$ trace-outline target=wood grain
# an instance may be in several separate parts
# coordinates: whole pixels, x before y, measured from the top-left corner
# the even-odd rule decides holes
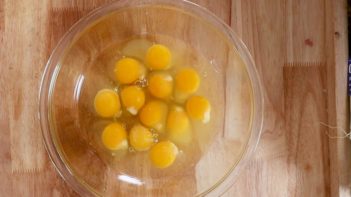
[[[254,159],[241,174],[237,182],[224,196],[314,196],[316,192],[320,196],[350,196],[351,171],[350,142],[344,139],[329,139],[327,135],[339,135],[338,131],[321,126],[319,121],[348,130],[348,116],[346,91],[346,61],[347,57],[346,0],[312,0],[308,1],[298,0],[225,0],[221,1],[197,0],[195,2],[207,8],[233,27],[234,31],[243,39],[255,60],[265,93],[265,122],[261,140]],[[40,1],[0,0],[0,93],[1,97],[0,108],[0,191],[7,196],[77,196],[58,175],[49,161],[42,142],[37,116],[39,79],[49,54],[58,41],[74,22],[96,7],[111,0],[80,1],[76,0]]]
[[[7,104],[9,119],[9,127],[10,131],[8,140],[11,140],[11,167],[13,172],[22,171],[22,172],[33,171],[38,171],[43,169],[46,158],[46,154],[42,144],[41,135],[37,119],[36,112],[38,108],[37,98],[41,72],[46,60],[46,51],[45,47],[46,41],[46,33],[45,28],[47,24],[47,3],[42,3],[36,2],[29,5],[25,5],[19,2],[9,1],[5,1],[5,8],[7,15],[5,15],[5,25],[3,50],[7,53],[4,58],[3,74],[3,80],[12,83],[7,83],[7,94],[3,94],[3,99]],[[34,27],[28,28],[27,24],[32,24]]]
[[[82,10],[75,8],[54,8],[49,11],[49,13],[47,31],[48,42],[47,43],[47,56],[48,58],[51,53],[51,52],[57,44],[58,42],[61,38],[71,26],[81,18],[87,12],[86,10]]]
[[[348,85],[344,82],[348,80],[346,75],[340,75],[337,73],[346,73],[347,69],[344,64],[348,57],[348,46],[344,44],[347,43],[347,30],[343,27],[347,27],[347,21],[346,12],[341,12],[338,10],[343,10],[347,5],[347,1],[338,1],[338,3],[335,3],[334,9],[334,13],[336,13],[334,17],[335,21],[334,22],[335,29],[334,34],[334,41],[335,45],[334,50],[335,72],[336,86],[335,84],[336,103],[339,103],[336,107],[336,125],[346,130],[350,129],[349,121],[350,117],[349,105],[347,103],[348,98],[345,98],[344,93]],[[351,158],[347,156],[350,154],[351,146],[350,141],[346,140],[339,140],[334,143],[336,144],[335,149],[337,152],[336,158],[338,162],[335,167],[333,171],[337,173],[336,177],[338,177],[335,189],[336,188],[339,192],[341,197],[347,197],[351,192],[350,186],[351,180],[351,165],[349,165],[351,162]]]
[[[289,175],[288,183],[290,191],[290,196],[313,196],[316,192],[321,196],[330,196],[330,178],[328,137],[326,134],[328,129],[319,124],[327,121],[327,115],[325,112],[327,105],[327,93],[323,91],[326,87],[325,65],[321,64],[307,64],[297,65],[293,64],[284,67],[284,75],[285,105],[285,123],[287,135],[286,134],[288,149],[288,171]]]
[[[344,173],[348,174],[350,161],[346,155],[351,152],[345,148],[349,147],[349,143],[344,139],[337,140],[328,138],[325,132],[338,135],[338,131],[321,127],[317,121],[324,121],[332,125],[341,125],[344,129],[347,121],[346,106],[346,75],[345,66],[346,58],[345,39],[343,46],[334,46],[335,38],[335,28],[340,29],[342,25],[334,26],[334,21],[342,20],[345,25],[345,7],[346,1],[286,1],[270,2],[266,4],[256,1],[235,1],[232,5],[232,27],[244,41],[253,55],[260,72],[266,94],[265,98],[266,120],[262,137],[254,164],[250,165],[238,182],[227,194],[236,196],[249,191],[249,196],[313,196],[313,189],[323,196],[339,196],[339,181],[350,182],[338,176]],[[302,106],[304,94],[300,91],[320,96],[310,99],[311,104]],[[346,29],[342,29],[337,39],[344,39]],[[322,181],[315,179],[323,173]],[[277,183],[276,187],[269,186],[271,182]],[[307,123],[312,118],[308,116],[314,116],[313,123]],[[319,148],[308,147],[312,144],[318,145]],[[312,164],[303,167],[303,163],[309,163],[312,160]],[[308,90],[304,89],[307,84],[310,84]],[[337,123],[332,119],[337,115]],[[274,57],[266,57],[274,53]],[[274,83],[274,91],[270,88]],[[291,80],[294,75],[296,81]],[[264,190],[264,195],[259,193]],[[305,142],[297,141],[297,138]],[[270,75],[270,71],[275,73]],[[299,87],[299,91],[294,89]],[[303,133],[302,137],[298,133]],[[315,133],[318,137],[313,137]],[[284,84],[283,88],[280,84]]]
[[[4,20],[5,22],[4,18],[4,14],[5,16],[4,11],[4,6],[5,8],[4,0],[1,0],[0,3],[0,32],[2,32],[4,31]],[[2,37],[2,33],[0,34]]]
[[[259,71],[264,91],[265,107],[265,111],[264,115],[265,119],[263,132],[261,136],[261,140],[256,153],[256,158],[241,175],[238,182],[229,190],[225,196],[288,196],[289,192],[288,181],[289,177],[287,160],[288,150],[284,120],[284,88],[283,67],[286,57],[286,36],[285,31],[286,17],[286,6],[285,1],[276,0],[272,1],[243,1],[233,1],[232,8],[232,27],[243,40],[254,58],[258,71]],[[280,186],[274,187],[267,183],[273,182]]]
[[[289,63],[304,62],[302,63],[313,62],[325,62],[326,60],[325,54],[326,50],[325,45],[326,47],[326,12],[327,10],[325,5],[327,1],[323,0],[311,0],[307,1],[301,0],[286,0],[286,33],[287,57],[286,61]]]

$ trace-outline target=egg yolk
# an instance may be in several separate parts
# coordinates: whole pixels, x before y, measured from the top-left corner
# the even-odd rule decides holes
[[[175,79],[175,86],[176,90],[182,93],[189,94],[196,92],[199,86],[200,82],[200,78],[196,71],[194,69],[190,68],[184,68],[177,73]]]
[[[153,73],[149,79],[149,82],[148,89],[151,94],[157,98],[161,98],[163,99],[168,97],[172,94],[173,86],[173,79],[171,75],[164,73],[155,73],[154,75]]]
[[[102,117],[112,117],[117,113],[120,111],[120,102],[118,94],[112,90],[106,89],[102,89],[104,90],[100,90],[96,95],[94,101],[94,106],[96,113]]]
[[[153,45],[147,50],[145,60],[146,64],[150,70],[161,70],[168,69],[170,66],[172,56],[170,51],[166,46],[158,44],[154,44],[156,45]]]
[[[193,119],[203,121],[201,122],[207,123],[210,119],[210,115],[211,107],[209,102],[205,97],[199,96],[193,96],[189,98],[186,103],[186,110],[189,117]]]
[[[121,94],[121,99],[123,104],[126,108],[131,114],[136,115],[145,102],[145,96],[144,92],[141,87],[135,86],[129,86],[127,87],[122,89]]]
[[[128,84],[132,83],[142,76],[144,74],[144,70],[141,64],[136,60],[132,58],[122,58],[121,60],[117,61],[114,71],[116,80],[120,83],[123,84]]]
[[[146,128],[140,125],[135,125],[130,131],[129,137],[129,141],[132,146],[135,150],[140,151],[145,151],[149,149],[153,143],[153,137],[151,132]]]
[[[104,146],[108,149],[113,151],[117,150],[126,149],[128,146],[127,137],[127,133],[124,127],[119,123],[111,123],[105,127],[102,133],[102,141]]]
[[[150,151],[149,156],[152,163],[155,167],[160,168],[166,168],[172,165],[174,162],[176,158],[178,153],[178,149],[176,145],[169,141],[162,141],[153,146]]]
[[[191,139],[191,131],[190,122],[188,117],[186,113],[182,108],[177,106],[170,110],[167,120],[167,124],[166,129],[167,127],[167,133],[172,141],[177,142],[175,143],[182,144],[189,143]]]
[[[139,116],[140,120],[143,124],[147,126],[155,129],[159,131],[162,131],[164,127],[164,123],[166,118],[167,110],[167,106],[164,102],[158,101],[149,101],[141,110]]]

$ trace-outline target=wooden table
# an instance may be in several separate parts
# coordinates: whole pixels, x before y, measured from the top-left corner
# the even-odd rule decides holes
[[[218,1],[204,0],[194,1],[211,10],[231,26],[247,45],[254,58],[261,77],[265,93],[265,122],[261,140],[254,159],[241,174],[240,178],[224,196],[350,196],[351,181],[350,142],[345,139],[335,139],[329,137],[342,135],[342,131],[324,126],[323,123],[348,130],[348,109],[346,91],[347,30],[346,25],[346,0],[222,0]],[[0,0],[0,113],[0,195],[5,196],[76,196],[55,171],[43,146],[38,117],[38,94],[40,78],[49,55],[61,36],[65,33],[72,24],[93,9],[110,0],[57,0],[53,1],[19,0]]]

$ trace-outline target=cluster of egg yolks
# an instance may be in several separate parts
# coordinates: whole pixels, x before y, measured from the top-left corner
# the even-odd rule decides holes
[[[150,76],[149,79],[148,84],[149,82],[148,89],[149,91],[154,97],[164,99],[170,97],[172,93],[173,87],[173,79],[171,75],[164,73],[155,73]]]
[[[141,125],[134,125],[130,131],[129,137],[129,141],[131,145],[135,150],[139,151],[143,151],[147,150],[152,146],[153,142],[153,138],[152,134],[149,129]]]
[[[201,96],[193,96],[189,98],[186,103],[186,110],[189,117],[195,120],[199,120],[205,123],[207,123],[210,119],[210,115],[211,107],[209,102],[205,97]]]
[[[145,60],[147,67],[151,70],[164,70],[169,68],[171,63],[172,56],[170,51],[166,46],[158,44],[154,44],[147,50]]]
[[[120,94],[122,102],[127,111],[131,113],[132,115],[136,115],[143,105],[144,105],[145,101],[145,96],[144,92],[141,87],[135,86],[129,86],[124,88],[123,88]]]
[[[155,44],[148,48],[145,54],[144,63],[152,72],[148,78],[148,92],[155,98],[159,99],[172,100],[173,93],[177,102],[182,102],[186,100],[185,106],[185,110],[179,106],[172,106],[169,111],[167,104],[159,100],[151,100],[145,104],[145,94],[142,87],[134,85],[124,86],[135,82],[143,76],[146,72],[142,64],[138,61],[132,58],[125,57],[116,62],[114,71],[116,80],[122,87],[120,94],[122,103],[126,110],[133,115],[139,114],[140,123],[134,125],[128,133],[121,123],[117,122],[107,125],[104,129],[101,136],[103,145],[108,149],[112,151],[126,149],[128,146],[127,136],[129,135],[129,143],[136,151],[145,151],[150,149],[149,156],[151,161],[156,168],[166,168],[173,164],[178,154],[178,147],[173,143],[180,144],[185,144],[190,142],[192,137],[189,117],[195,120],[199,120],[205,123],[209,122],[211,106],[209,102],[205,97],[199,96],[190,96],[198,90],[200,82],[200,78],[197,72],[192,68],[188,67],[181,69],[176,73],[174,85],[172,76],[164,70],[171,68],[172,55],[170,51],[165,45]],[[94,106],[97,113],[103,117],[112,117],[122,110],[118,94],[112,90],[104,89],[97,93],[94,102]],[[153,135],[149,128],[152,128],[161,133],[165,130],[169,140],[159,142],[155,144]]]
[[[141,77],[144,73],[145,72],[142,65],[136,60],[132,58],[122,58],[121,60],[117,61],[114,71],[116,80],[121,84],[129,84],[134,82]]]
[[[170,111],[168,115],[166,126],[167,130],[167,134],[168,134],[171,140],[179,144],[182,144],[189,143],[191,139],[191,133],[190,122],[188,117],[185,111],[181,107],[177,106],[174,106]]]
[[[164,102],[155,100],[147,103],[145,105],[141,110],[139,116],[140,120],[143,124],[147,126],[155,129],[158,131],[162,131],[164,127],[165,118],[167,114],[167,106]]]
[[[106,89],[101,89],[96,95],[94,101],[94,105],[95,111],[102,117],[106,117],[104,118],[111,117],[112,117],[120,111],[120,102],[118,94],[112,90]]]
[[[166,168],[173,164],[173,163],[175,160],[178,153],[178,149],[176,145],[170,141],[161,141],[153,146],[150,151],[149,155],[150,159],[154,166],[155,166],[158,168]]]
[[[103,144],[106,148],[113,151],[122,149],[126,149],[128,146],[127,137],[127,133],[124,127],[119,123],[115,122],[110,124],[105,127],[102,133],[102,136],[101,136]]]

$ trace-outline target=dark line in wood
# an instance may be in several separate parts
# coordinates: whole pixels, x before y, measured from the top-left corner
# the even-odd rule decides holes
[[[233,4],[232,0],[229,0],[229,20],[226,21],[230,22],[227,24],[230,26],[232,26],[232,4]]]
[[[326,63],[324,62],[290,62],[286,63],[282,66],[285,67],[322,67],[326,65]]]
[[[2,39],[5,27],[5,15],[4,10],[5,4],[4,0],[0,0],[0,42]]]

